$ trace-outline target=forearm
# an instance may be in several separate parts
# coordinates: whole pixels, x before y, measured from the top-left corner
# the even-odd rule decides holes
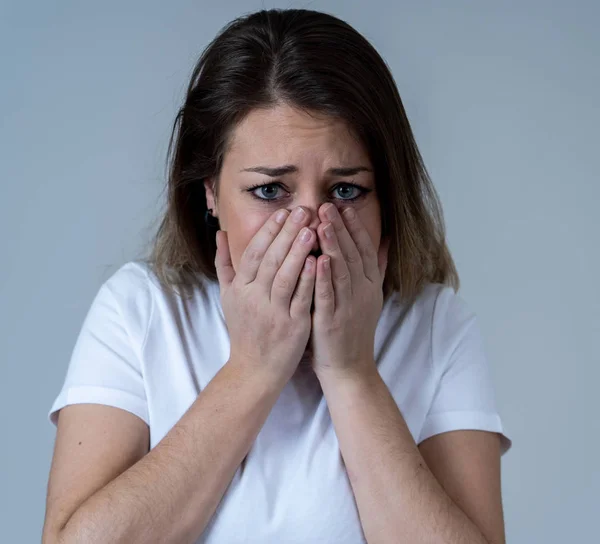
[[[80,543],[167,543],[194,542],[204,530],[241,462],[248,452],[279,394],[281,387],[259,375],[247,372],[242,365],[229,361],[200,394],[192,406],[160,443],[138,462],[85,501],[71,517],[61,532],[59,539],[60,544]]]
[[[320,378],[355,498],[364,532],[369,544],[399,543],[487,544],[487,541],[476,526],[445,492],[427,466],[388,388],[373,365],[374,371],[368,375]]]

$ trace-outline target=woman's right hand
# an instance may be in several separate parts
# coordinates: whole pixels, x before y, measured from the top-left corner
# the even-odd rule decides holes
[[[230,359],[242,365],[253,365],[257,370],[264,371],[279,383],[285,384],[295,372],[307,345],[311,329],[311,310],[316,272],[316,258],[309,255],[316,234],[306,226],[310,215],[304,210],[304,216],[295,221],[299,207],[291,214],[285,210],[279,210],[270,217],[254,236],[243,253],[236,272],[232,265],[226,231],[217,231],[217,250],[215,262],[220,288],[222,306],[230,338],[231,348]],[[306,241],[301,238],[304,233],[309,233]]]

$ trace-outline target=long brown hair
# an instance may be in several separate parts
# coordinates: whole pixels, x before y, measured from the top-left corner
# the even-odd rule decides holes
[[[344,120],[357,134],[367,150],[374,168],[376,188],[381,207],[382,237],[390,237],[389,261],[384,284],[385,297],[396,290],[403,299],[414,299],[428,282],[443,283],[459,288],[459,278],[445,240],[445,230],[441,206],[418,149],[394,80],[385,62],[370,43],[347,23],[329,14],[303,9],[274,9],[259,11],[239,18],[226,25],[204,51],[193,71],[184,102],[175,119],[168,150],[168,185],[167,208],[154,241],[150,263],[162,284],[173,287],[192,287],[202,277],[217,281],[214,262],[216,249],[215,230],[206,225],[204,217],[207,206],[203,181],[208,178],[218,179],[230,136],[238,123],[253,109],[284,103]]]

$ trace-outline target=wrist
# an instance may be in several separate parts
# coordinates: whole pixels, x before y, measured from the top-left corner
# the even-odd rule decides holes
[[[371,360],[363,364],[346,367],[340,366],[329,366],[320,368],[315,371],[316,376],[323,387],[330,383],[341,383],[358,384],[371,383],[380,377],[375,361]]]
[[[278,375],[266,366],[257,365],[245,360],[241,357],[231,356],[225,365],[230,368],[240,380],[253,386],[265,394],[270,394],[272,393],[279,394],[287,382],[283,376]]]

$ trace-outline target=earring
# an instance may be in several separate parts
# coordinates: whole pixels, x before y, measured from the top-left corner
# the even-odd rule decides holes
[[[207,209],[205,213],[205,222],[209,227],[214,228],[219,228],[219,223],[218,218],[212,215],[212,209]]]

